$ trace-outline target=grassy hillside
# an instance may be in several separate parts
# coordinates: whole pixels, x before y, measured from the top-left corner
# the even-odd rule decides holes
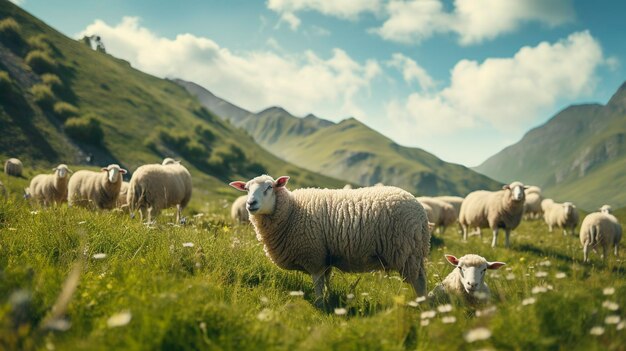
[[[393,273],[348,274],[335,271],[325,309],[315,307],[311,277],[298,272],[280,270],[267,259],[250,226],[230,224],[225,208],[214,206],[202,217],[192,218],[186,227],[166,225],[167,215],[157,225],[147,227],[116,212],[92,212],[64,206],[47,210],[32,208],[17,196],[0,205],[0,349],[15,350],[55,349],[60,350],[195,350],[200,349],[223,350],[458,350],[462,349],[535,350],[621,350],[626,342],[625,326],[626,286],[626,264],[611,257],[605,265],[594,254],[592,264],[581,264],[582,254],[578,238],[549,233],[542,222],[525,222],[513,233],[511,249],[489,247],[489,236],[471,238],[464,244],[452,228],[435,242],[427,263],[429,289],[442,280],[453,268],[443,261],[444,252],[459,256],[471,252],[508,263],[502,270],[488,272],[486,278],[494,297],[491,303],[474,309],[453,298],[449,307],[443,302],[415,302],[412,290]],[[473,340],[468,333],[481,327],[486,340]],[[21,180],[13,180],[12,193],[18,193]]]
[[[13,88],[10,99],[3,94],[0,111],[4,134],[0,143],[0,157],[16,156],[28,162],[35,161],[46,167],[60,162],[73,163],[84,162],[84,156],[91,153],[95,158],[95,165],[117,162],[132,171],[143,163],[158,162],[164,155],[182,158],[192,173],[198,199],[218,193],[236,195],[224,185],[230,179],[244,179],[266,172],[273,175],[290,174],[299,186],[339,187],[345,183],[328,177],[321,176],[283,161],[258,146],[250,136],[213,115],[200,105],[196,99],[175,83],[148,75],[132,68],[127,62],[115,58],[103,52],[94,50],[84,42],[69,39],[9,2],[3,0],[0,4],[0,20],[13,19],[18,25],[12,36],[19,38],[19,46],[0,34],[0,71],[5,71]],[[46,65],[32,59],[34,51],[47,58]],[[35,86],[53,93],[42,100]],[[28,108],[21,110],[15,107],[15,98]]]
[[[536,184],[543,187],[547,195],[563,200],[572,201],[587,209],[593,209],[605,203],[618,207],[626,205],[626,175],[623,171],[626,166],[626,102],[626,82],[615,94],[606,106],[596,104],[571,106],[563,110],[543,125],[531,130],[517,143],[506,148],[492,157],[475,169],[480,172],[502,181],[518,179],[530,184]]]
[[[178,80],[177,82],[198,98],[206,108],[245,130],[262,146],[281,158],[307,169],[361,185],[372,185],[380,182],[401,187],[417,194],[429,195],[444,194],[464,195],[473,190],[480,189],[497,189],[502,185],[463,166],[444,162],[433,155],[421,149],[401,146],[356,120],[351,118],[336,124],[311,115],[301,118],[294,117],[282,108],[276,107],[269,108],[256,114],[251,113],[221,99],[205,89],[193,83]]]

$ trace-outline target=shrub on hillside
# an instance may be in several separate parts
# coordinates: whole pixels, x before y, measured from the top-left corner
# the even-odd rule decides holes
[[[39,35],[31,37],[27,40],[28,45],[31,50],[37,50],[45,52],[50,54],[53,52],[51,43],[48,41],[44,35]]]
[[[7,71],[0,71],[0,93],[4,94],[6,92],[10,92],[12,89],[12,81]]]
[[[100,122],[94,115],[86,115],[81,117],[73,117],[66,120],[64,126],[66,134],[71,138],[77,141],[89,144],[98,145],[102,143],[104,135]]]
[[[21,35],[21,29],[18,23],[17,23],[13,18],[10,17],[0,20],[0,41],[6,46],[13,51],[18,51],[22,49],[24,45],[24,41]]]
[[[47,85],[48,86],[56,93],[62,90],[63,86],[63,82],[62,81],[58,76],[54,74],[46,73],[41,76],[41,77],[43,84]]]
[[[79,114],[79,112],[78,108],[66,102],[60,101],[55,103],[53,109],[54,113],[59,119],[63,120],[67,120],[68,118],[75,117]]]
[[[54,72],[58,66],[55,61],[47,52],[39,50],[33,50],[28,53],[25,59],[26,64],[30,66],[33,71],[39,74]]]
[[[50,87],[46,85],[42,84],[36,84],[32,86],[31,91],[34,101],[41,107],[45,109],[50,109],[54,103],[55,99],[55,96]]]

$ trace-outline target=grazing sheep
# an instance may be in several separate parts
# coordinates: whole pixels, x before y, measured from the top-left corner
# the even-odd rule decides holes
[[[52,169],[54,174],[39,174],[32,179],[29,186],[26,190],[26,193],[38,204],[46,207],[53,204],[61,204],[67,200],[68,188],[68,183],[72,172],[66,164],[61,164]]]
[[[567,230],[571,229],[573,235],[575,235],[575,229],[578,224],[579,216],[575,206],[571,202],[559,203],[552,202],[545,205],[544,219],[549,228],[549,231],[552,232],[555,226],[563,229],[563,234],[567,236]]]
[[[172,158],[167,157],[162,161],[162,165],[179,164],[180,164],[180,161],[176,160]]]
[[[21,161],[19,159],[15,158],[10,158],[5,162],[4,167],[4,173],[10,176],[21,177],[23,172],[23,165]]]
[[[449,204],[454,208],[455,212],[455,218],[458,218],[458,216],[460,212],[460,208],[462,203],[464,199],[463,197],[455,196],[437,196],[439,197],[434,197],[435,199],[443,201]]]
[[[549,206],[554,203],[554,200],[549,198],[547,199],[542,200],[541,205],[542,212],[545,213]]]
[[[127,199],[127,195],[129,187],[129,182],[123,181],[121,185],[119,195],[116,202],[116,207],[119,208],[123,209],[128,207]]]
[[[77,171],[70,179],[68,186],[68,204],[71,206],[75,205],[77,206],[101,209],[112,209],[116,206],[123,180],[122,175],[128,172],[116,164],[111,164],[106,167],[102,168],[101,172],[97,172],[86,170]]]
[[[233,203],[231,209],[231,218],[235,221],[239,223],[249,223],[249,216],[248,212],[246,208],[246,202],[248,196],[244,195],[237,198]]]
[[[540,218],[543,214],[542,205],[543,197],[541,192],[541,188],[534,186],[529,186],[525,191],[524,215],[526,219],[536,219]]]
[[[466,197],[461,206],[459,220],[463,230],[463,239],[467,241],[468,229],[474,227],[485,228],[489,228],[493,231],[492,247],[495,247],[497,242],[497,236],[499,229],[505,230],[505,246],[509,247],[510,243],[509,239],[511,230],[515,229],[521,221],[523,215],[525,195],[524,191],[525,187],[521,182],[515,182],[503,186],[502,190],[494,192],[481,190],[472,192]]]
[[[435,198],[429,197],[418,197],[417,199],[422,205],[426,204],[430,206],[432,210],[432,218],[428,216],[429,222],[434,224],[437,229],[437,233],[443,234],[448,226],[456,222],[457,218],[455,211],[453,206],[446,202]]]
[[[247,207],[259,241],[263,243],[267,256],[279,267],[290,270],[299,270],[311,274],[318,299],[323,297],[324,286],[328,287],[331,268],[335,267],[346,272],[366,272],[377,269],[398,271],[407,282],[411,283],[418,296],[426,294],[426,267],[424,262],[430,249],[430,234],[426,213],[418,201],[409,193],[397,187],[369,187],[351,190],[335,189],[299,189],[292,192],[285,187],[290,177],[282,176],[275,180],[269,176],[263,175],[246,182],[237,181],[229,184],[237,189],[248,192]]]
[[[609,205],[604,204],[599,210],[601,213],[608,214],[612,214],[612,207]]]
[[[473,254],[468,254],[458,259],[452,255],[445,255],[446,260],[451,264],[456,267],[448,276],[429,293],[429,298],[439,298],[449,294],[455,295],[461,297],[469,304],[474,304],[489,299],[490,295],[490,291],[487,285],[484,281],[487,269],[495,270],[505,265],[503,262],[488,262],[484,257]]]
[[[176,222],[180,224],[182,211],[188,204],[191,198],[192,192],[192,179],[190,173],[184,166],[177,162],[165,165],[151,164],[140,166],[134,173],[130,181],[127,202],[132,214],[138,208],[140,212],[140,217],[142,221],[146,218],[149,223],[157,217],[161,210],[171,207],[176,206],[177,210],[176,217]]]
[[[622,235],[622,227],[616,218],[612,215],[598,212],[594,212],[586,216],[583,220],[579,234],[580,241],[583,246],[583,254],[585,263],[589,261],[589,249],[596,251],[596,247],[600,245],[603,251],[601,256],[604,261],[606,259],[608,250],[611,245],[614,247],[614,253],[617,258],[618,250]]]

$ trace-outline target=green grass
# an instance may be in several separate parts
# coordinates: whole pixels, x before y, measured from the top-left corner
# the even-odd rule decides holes
[[[444,261],[443,254],[476,253],[508,263],[502,270],[489,272],[486,279],[492,290],[492,304],[480,307],[479,312],[453,299],[451,312],[439,313],[423,326],[422,312],[437,310],[437,304],[421,303],[415,307],[406,304],[415,297],[408,284],[400,282],[397,274],[380,273],[350,274],[335,272],[325,308],[315,308],[311,278],[303,273],[278,269],[267,259],[250,226],[231,224],[225,200],[196,201],[185,214],[201,212],[203,216],[190,217],[190,223],[184,226],[171,226],[173,212],[168,210],[154,227],[147,227],[118,212],[94,212],[63,206],[46,210],[32,208],[18,196],[28,180],[0,176],[11,192],[10,200],[0,204],[0,349],[38,349],[54,347],[60,350],[218,349],[257,350],[261,349],[362,350],[539,349],[621,350],[626,342],[626,331],[604,323],[609,314],[625,318],[626,284],[624,262],[611,257],[605,265],[594,254],[591,265],[581,264],[582,252],[577,238],[548,233],[542,222],[524,222],[512,235],[512,249],[489,248],[489,237],[470,237],[469,243],[462,243],[453,228],[435,241],[428,263],[428,281],[430,289],[453,269]],[[68,331],[53,331],[41,328],[49,317],[68,276],[77,264],[81,267],[77,287],[62,316],[72,324]],[[483,326],[493,333],[489,339],[469,344],[463,339],[466,331]],[[129,312],[132,317],[128,325],[109,328],[107,320],[120,312]],[[27,303],[18,305],[15,301],[17,291],[27,292]],[[592,336],[589,331],[596,326],[604,326],[604,335]],[[617,312],[602,306],[605,300],[619,305]],[[456,321],[450,324],[443,323],[443,316],[454,316]],[[544,286],[548,292],[533,294],[533,288]],[[615,288],[614,295],[603,295],[603,288]],[[334,314],[335,308],[346,308],[347,315]],[[291,291],[304,291],[304,296],[290,296]],[[523,305],[523,300],[533,297],[536,303]],[[626,220],[625,210],[617,210],[621,220]],[[93,258],[99,252],[107,255],[102,259]],[[564,273],[567,278],[557,279],[557,273]],[[193,243],[193,247],[185,247],[182,243]]]

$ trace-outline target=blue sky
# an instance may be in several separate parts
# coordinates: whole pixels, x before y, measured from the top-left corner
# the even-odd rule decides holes
[[[96,33],[101,35],[109,53],[127,60],[136,68],[161,77],[178,77],[197,82],[216,94],[252,111],[279,104],[295,115],[303,116],[310,112],[334,121],[353,116],[403,145],[420,147],[447,161],[473,166],[522,137],[526,131],[544,122],[561,109],[572,103],[595,102],[605,103],[625,79],[626,46],[624,42],[626,5],[623,1],[517,0],[353,0],[186,1],[110,0],[104,1],[24,0],[18,2],[22,7],[70,37]]]

